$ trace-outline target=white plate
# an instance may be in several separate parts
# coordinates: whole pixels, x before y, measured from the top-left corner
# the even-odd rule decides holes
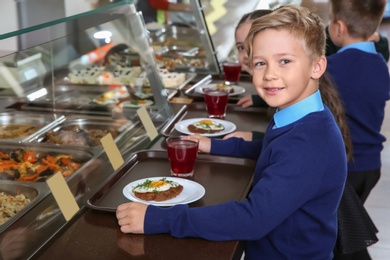
[[[196,182],[187,179],[172,177],[151,177],[149,178],[141,179],[130,183],[125,186],[123,190],[123,194],[128,200],[159,206],[171,206],[179,204],[187,204],[198,200],[204,196],[205,190],[203,186]],[[183,186],[183,190],[177,197],[164,201],[148,201],[142,200],[136,197],[133,192],[132,189],[139,184],[144,182],[148,179],[152,181],[159,180],[163,178],[176,182]]]
[[[217,88],[217,84],[210,84],[206,85],[203,85],[196,88],[195,91],[201,94],[205,94],[204,93],[203,89],[206,88],[215,89]],[[233,85],[234,92],[233,93],[229,93],[229,96],[233,96],[238,95],[245,93],[245,89],[242,87],[235,85]]]
[[[119,101],[116,99],[107,99],[103,101],[101,101],[98,99],[93,99],[93,102],[100,105],[104,105],[115,104]]]
[[[224,130],[221,131],[216,133],[207,133],[201,134],[202,136],[213,137],[225,135],[230,133],[236,130],[236,125],[233,123],[229,121],[219,119],[203,118],[196,118],[192,119],[189,119],[181,121],[175,124],[174,128],[178,131],[185,134],[195,134],[188,130],[188,126],[202,120],[211,120],[224,126]]]
[[[153,97],[153,93],[149,92],[135,92],[134,95],[139,98],[142,99],[146,99],[152,97]]]
[[[126,101],[122,102],[122,106],[125,107],[130,107],[137,108],[143,106],[148,106],[153,105],[153,101],[149,100],[141,100],[145,102],[144,104],[132,104],[131,101]]]

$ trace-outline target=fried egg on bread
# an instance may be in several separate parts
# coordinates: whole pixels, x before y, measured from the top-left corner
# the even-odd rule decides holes
[[[191,124],[187,127],[190,132],[195,133],[200,133],[198,134],[207,133],[216,133],[224,130],[224,128],[223,124],[219,123],[217,123],[211,120],[206,119],[195,123]]]
[[[157,201],[163,201],[171,199],[178,196],[183,190],[183,186],[176,182],[163,178],[161,179],[152,181],[148,179],[144,182],[137,185],[132,190],[135,196],[143,200],[150,201],[152,200]]]

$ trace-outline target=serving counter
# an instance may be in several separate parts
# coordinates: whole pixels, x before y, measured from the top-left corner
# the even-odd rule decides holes
[[[124,234],[120,232],[114,213],[116,206],[127,201],[121,192],[123,185],[138,179],[159,176],[170,176],[164,137],[181,134],[174,129],[174,124],[184,119],[206,117],[202,94],[187,89],[202,82],[207,73],[214,83],[222,82],[220,67],[205,21],[205,12],[200,0],[189,1],[195,12],[196,28],[168,26],[159,31],[148,32],[141,15],[130,0],[124,0],[104,5],[96,9],[17,29],[0,35],[1,40],[23,41],[18,50],[5,53],[0,59],[0,117],[2,126],[12,125],[17,128],[11,131],[15,136],[4,135],[0,140],[0,190],[13,196],[23,193],[31,202],[5,224],[0,224],[0,246],[2,259],[51,259],[55,258],[94,259],[120,258],[161,259],[240,259],[244,246],[240,241],[213,242],[195,238],[176,239],[168,235],[155,235],[151,236]],[[190,207],[207,206],[246,198],[251,186],[254,162],[249,160],[201,154],[197,162],[194,180],[205,188],[206,194],[200,199],[190,203]],[[268,120],[267,110],[263,108],[242,109],[234,103],[245,94],[254,94],[249,77],[243,77],[239,85],[246,91],[230,98],[226,119],[238,126],[237,131],[265,130]],[[80,210],[67,222],[46,182],[59,168],[63,174],[66,182]],[[112,136],[125,162],[118,170],[114,169],[100,142],[100,138],[109,132]],[[151,139],[137,111],[143,105],[159,135]],[[191,104],[169,103],[175,97],[193,100]],[[107,30],[112,32],[111,36],[104,38],[94,38],[95,33]],[[184,80],[178,83],[165,75],[183,76]],[[199,33],[189,44],[187,34]],[[24,168],[6,167],[10,163]],[[45,35],[37,40],[35,36],[39,33]],[[74,166],[73,172],[68,172],[70,165]],[[28,131],[20,130],[27,126]],[[184,54],[178,59],[178,53]]]

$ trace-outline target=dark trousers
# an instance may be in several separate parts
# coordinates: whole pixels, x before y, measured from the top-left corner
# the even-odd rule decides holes
[[[349,183],[355,191],[363,204],[367,200],[368,196],[379,180],[381,174],[380,169],[364,172],[349,172],[347,178]],[[334,260],[371,260],[370,256],[367,249],[362,250],[351,254],[343,254],[335,248],[334,253]]]

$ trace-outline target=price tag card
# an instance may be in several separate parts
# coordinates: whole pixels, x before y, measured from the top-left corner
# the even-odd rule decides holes
[[[124,160],[111,134],[112,133],[108,133],[107,135],[102,138],[100,140],[112,166],[113,166],[114,170],[117,170],[124,162]]]
[[[64,217],[68,221],[79,211],[79,207],[64,178],[62,174],[58,172],[47,180],[47,183]]]
[[[147,111],[145,106],[143,106],[137,110],[137,113],[140,118],[143,125],[151,141],[158,136],[158,133]]]

